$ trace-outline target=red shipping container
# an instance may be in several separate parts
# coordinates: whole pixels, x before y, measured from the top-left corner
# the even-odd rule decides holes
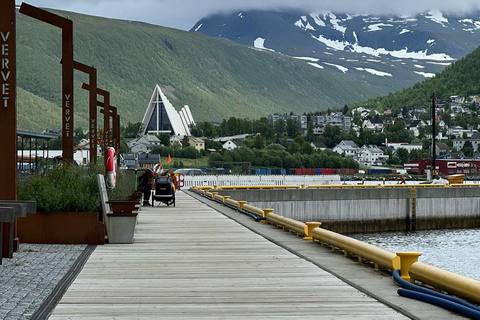
[[[322,175],[326,175],[335,174],[335,169],[331,168],[322,168],[321,171]]]

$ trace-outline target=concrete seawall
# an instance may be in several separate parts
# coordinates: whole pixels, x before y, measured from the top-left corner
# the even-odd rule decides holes
[[[275,212],[283,216],[301,221],[320,221],[325,228],[340,233],[350,233],[409,230],[414,222],[415,229],[462,228],[476,227],[480,226],[480,188],[474,187],[462,187],[428,188],[423,187],[414,189],[410,188],[338,189],[259,190],[219,190],[221,195],[228,195],[237,200],[246,200],[251,205],[261,208],[273,208]]]

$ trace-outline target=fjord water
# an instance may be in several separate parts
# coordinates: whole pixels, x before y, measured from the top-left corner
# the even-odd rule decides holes
[[[420,252],[423,254],[419,257],[419,261],[462,275],[478,280],[480,280],[480,250],[478,243],[480,240],[480,228],[475,229],[460,229],[438,230],[430,230],[411,232],[388,232],[369,234],[359,234],[351,235],[351,237],[382,248],[392,252]]]

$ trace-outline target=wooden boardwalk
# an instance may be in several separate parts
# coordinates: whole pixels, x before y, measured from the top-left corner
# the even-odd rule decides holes
[[[403,315],[348,285],[311,263],[276,245],[183,192],[177,192],[176,208],[164,206],[144,209],[140,212],[134,244],[98,246],[54,310],[49,319],[257,319],[409,319]]]

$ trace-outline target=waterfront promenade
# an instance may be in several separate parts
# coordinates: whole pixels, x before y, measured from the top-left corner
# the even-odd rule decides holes
[[[134,244],[98,246],[89,257],[81,271],[51,313],[51,319],[288,319],[464,319],[440,308],[398,296],[397,289],[389,274],[358,263],[315,243],[303,241],[292,234],[254,220],[235,211],[186,191],[178,191],[176,207],[141,208]]]

